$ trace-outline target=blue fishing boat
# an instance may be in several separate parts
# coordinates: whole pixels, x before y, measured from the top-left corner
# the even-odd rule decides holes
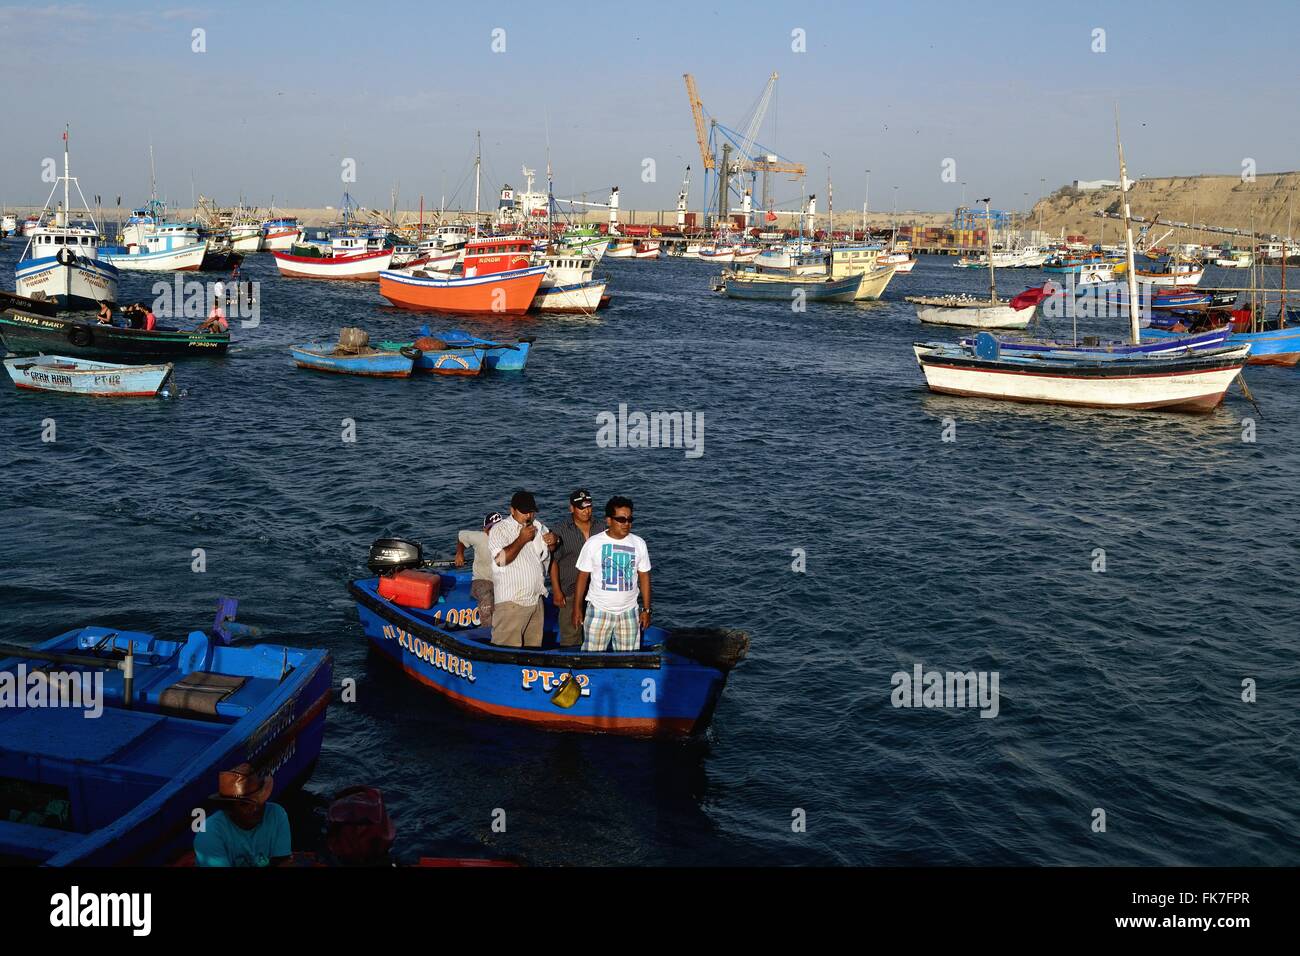
[[[1038,339],[997,338],[1000,352],[1051,357],[1075,355],[1097,360],[1134,355],[1164,355],[1224,347],[1230,336],[1230,329],[1222,328],[1196,334],[1180,333],[1135,344],[1122,341],[1101,341],[1095,337],[1085,337],[1081,343]],[[976,344],[975,338],[962,338],[959,343],[964,347],[973,349]],[[937,346],[944,343],[926,343]],[[1146,340],[1146,329],[1142,336]]]
[[[643,632],[639,651],[584,652],[556,646],[556,609],[546,601],[545,637],[542,648],[510,648],[491,645],[491,629],[480,625],[477,604],[470,595],[471,571],[438,566],[430,573],[436,576],[435,597],[427,609],[400,605],[380,594],[381,576],[353,581],[350,586],[366,639],[376,651],[402,668],[409,677],[471,712],[554,730],[611,733],[638,736],[684,737],[703,732],[709,724],[731,669],[747,654],[749,639],[742,631],[650,627]],[[387,577],[423,565],[418,544],[383,538],[372,547],[370,569]]]
[[[20,705],[0,707],[0,860],[61,866],[158,865],[170,862],[192,844],[194,815],[217,789],[219,773],[245,762],[274,777],[273,799],[307,780],[319,755],[332,682],[332,660],[328,652],[274,645],[226,646],[239,626],[232,622],[234,602],[226,600],[211,632],[192,631],[184,641],[166,641],[149,634],[94,626],[78,628],[30,648],[0,644],[0,694],[19,695]],[[82,693],[102,680],[100,691]],[[56,692],[63,703],[50,706]]]
[[[1262,364],[1294,366],[1300,361],[1300,321],[1293,325],[1281,325],[1275,320],[1267,327],[1254,331],[1238,331],[1225,327],[1219,331],[1225,334],[1229,345],[1250,345],[1249,364]],[[1144,341],[1163,342],[1185,337],[1187,333],[1167,328],[1153,326],[1142,330],[1141,334]]]
[[[361,329],[347,327],[342,329],[338,343],[314,343],[289,347],[295,363],[298,367],[327,372],[373,377],[410,377],[415,363],[422,358],[422,350],[405,345],[399,350],[370,348],[368,335]]]

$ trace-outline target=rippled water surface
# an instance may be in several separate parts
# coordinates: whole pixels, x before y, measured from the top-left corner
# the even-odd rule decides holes
[[[778,303],[734,303],[709,293],[710,266],[687,261],[606,262],[615,304],[597,317],[430,321],[494,335],[537,335],[526,374],[469,380],[365,381],[294,370],[285,349],[359,324],[376,337],[408,331],[421,320],[385,309],[374,285],[279,280],[269,256],[255,256],[244,271],[263,282],[261,326],[239,330],[229,356],[178,366],[179,400],[110,402],[4,391],[0,396],[5,532],[0,542],[3,639],[35,641],[90,622],[179,636],[209,620],[216,596],[231,593],[272,641],[329,648],[339,676],[358,679],[359,702],[331,707],[324,753],[309,788],[322,793],[362,781],[382,787],[398,822],[402,854],[509,853],[532,863],[1300,864],[1295,488],[1300,477],[1300,382],[1294,369],[1248,369],[1262,418],[1235,393],[1210,416],[1075,411],[940,397],[926,392],[909,344],[952,335],[919,327],[903,294],[978,289],[984,278],[932,257],[892,284],[881,304],[816,305],[801,315]],[[449,555],[457,533],[524,485],[537,491],[543,520],[559,519],[574,485],[631,496],[654,562],[657,618],[663,623],[738,626],[753,634],[752,655],[732,676],[707,739],[686,745],[554,734],[462,715],[368,654],[345,584],[362,573],[366,544],[385,531],[408,534]],[[623,403],[633,410],[703,412],[706,453],[596,447],[596,416]],[[924,668],[999,672],[1000,713],[891,707],[892,673]],[[127,277],[122,298],[149,299],[150,279]],[[1006,273],[1000,287],[1017,292],[1041,276]],[[0,273],[9,276],[20,246],[0,249]],[[206,549],[207,573],[191,572],[192,548]],[[357,443],[341,442],[342,419],[356,420]],[[1241,702],[1243,678],[1257,681],[1258,701]],[[491,831],[493,808],[507,810],[506,833]],[[57,442],[41,443],[44,418],[56,419]],[[1093,808],[1106,810],[1106,833],[1092,833]],[[792,572],[793,549],[805,549],[807,573]],[[1258,418],[1255,442],[1242,441],[1245,417]],[[806,811],[806,833],[791,829],[795,809]]]

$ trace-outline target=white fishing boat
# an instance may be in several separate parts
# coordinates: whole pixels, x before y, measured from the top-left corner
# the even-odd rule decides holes
[[[1164,287],[1191,287],[1199,285],[1204,275],[1204,267],[1196,263],[1176,263],[1170,263],[1166,269],[1158,271],[1150,271],[1136,270],[1135,274],[1138,282]]]
[[[606,280],[594,280],[595,256],[561,250],[543,255],[537,260],[537,264],[546,266],[547,270],[533,302],[533,309],[541,311],[591,313],[599,307],[607,285]]]
[[[32,357],[13,357],[3,361],[6,369],[17,388],[101,397],[169,397],[173,379],[173,364],[132,366],[54,355],[39,355]]]
[[[84,208],[88,208],[78,182],[69,172],[68,130],[64,128],[64,170],[53,186],[42,213],[34,222],[42,222],[59,183],[63,184],[64,199],[54,216],[52,226],[34,226],[29,235],[29,240],[15,268],[15,291],[19,296],[52,301],[59,307],[70,309],[93,308],[100,302],[117,302],[119,272],[115,265],[98,260],[99,228],[91,219],[91,227],[71,225],[69,218],[70,184],[75,183]]]
[[[300,241],[304,234],[296,217],[289,217],[280,216],[266,219],[261,223],[261,248],[266,251],[278,251],[282,252],[290,249],[294,243]]]
[[[661,243],[656,240],[644,239],[637,242],[634,247],[634,253],[633,258],[638,260],[657,259],[660,257]],[[754,254],[757,254],[758,249],[754,248]]]
[[[701,260],[713,263],[725,264],[732,263],[735,258],[735,248],[732,244],[714,242],[703,245],[699,250],[696,256]]]
[[[986,204],[986,239],[988,247],[985,263],[989,273],[989,294],[986,298],[969,295],[928,296],[906,297],[905,301],[914,305],[919,320],[924,324],[983,329],[1026,329],[1035,314],[1035,307],[998,298],[996,288],[996,263],[992,248],[991,216],[989,212],[990,199],[979,200]]]
[[[610,240],[608,247],[605,253],[610,259],[632,259],[636,257],[636,240],[624,237],[617,237]]]
[[[908,252],[902,251],[882,252],[878,259],[878,265],[892,265],[897,274],[908,274],[914,269],[917,260]]]
[[[948,394],[1024,402],[1100,408],[1208,411],[1220,404],[1225,393],[1248,359],[1250,345],[1189,352],[1175,357],[1146,355],[1084,358],[1072,354],[1038,355],[999,350],[996,340],[990,332],[980,332],[975,348],[943,344],[917,344],[913,349],[931,391]]]
[[[354,255],[338,256],[300,256],[274,251],[273,256],[281,276],[288,278],[301,278],[358,281],[377,280],[380,273],[388,269],[392,258],[392,249],[375,252],[364,252]]]
[[[1007,300],[987,299],[971,296],[954,295],[933,297],[906,297],[906,301],[915,306],[918,318],[924,324],[963,328],[1011,330],[1027,328],[1034,315],[1034,308],[1028,307],[1017,310]]]
[[[1222,268],[1249,269],[1254,265],[1254,255],[1248,250],[1232,250],[1226,254],[1218,256],[1214,260],[1215,265]]]
[[[233,251],[244,254],[255,253],[262,250],[263,236],[261,223],[255,219],[236,218],[229,227],[231,246]]]
[[[195,271],[200,268],[208,248],[208,242],[201,238],[197,227],[188,223],[170,223],[164,221],[145,224],[138,222],[124,232],[124,237],[133,240],[124,246],[102,247],[99,252],[99,259],[125,270],[156,272],[173,271]]]
[[[19,229],[17,217],[11,214],[5,214],[0,219],[0,237],[8,237],[16,235]]]
[[[1004,348],[995,334],[980,332],[971,343],[916,343],[913,350],[930,389],[934,392],[1011,401],[1115,409],[1154,409],[1204,412],[1217,406],[1248,360],[1251,346],[1200,348],[1191,342],[1183,349],[1152,351],[1142,347],[1128,192],[1129,183],[1116,119],[1123,215],[1125,225],[1130,338],[1128,345],[1112,348],[1035,340]],[[1021,294],[1025,298],[1046,292],[1046,288]]]

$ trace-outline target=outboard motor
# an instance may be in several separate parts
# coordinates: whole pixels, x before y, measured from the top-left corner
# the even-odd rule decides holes
[[[391,575],[403,570],[419,568],[423,563],[422,547],[419,543],[405,539],[393,537],[376,539],[369,548],[367,566],[372,573],[383,575]]]
[[[747,655],[750,643],[749,635],[741,630],[722,628],[675,628],[670,631],[666,644],[669,650],[726,673],[738,665]]]

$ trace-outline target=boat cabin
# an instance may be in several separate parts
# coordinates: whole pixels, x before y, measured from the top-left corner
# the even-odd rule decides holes
[[[501,236],[473,239],[466,244],[463,262],[465,277],[472,277],[525,268],[531,266],[532,240],[521,236]]]
[[[55,256],[65,248],[78,255],[88,258],[97,258],[98,236],[94,230],[83,227],[51,227],[36,228],[31,235],[31,258],[45,258]]]

